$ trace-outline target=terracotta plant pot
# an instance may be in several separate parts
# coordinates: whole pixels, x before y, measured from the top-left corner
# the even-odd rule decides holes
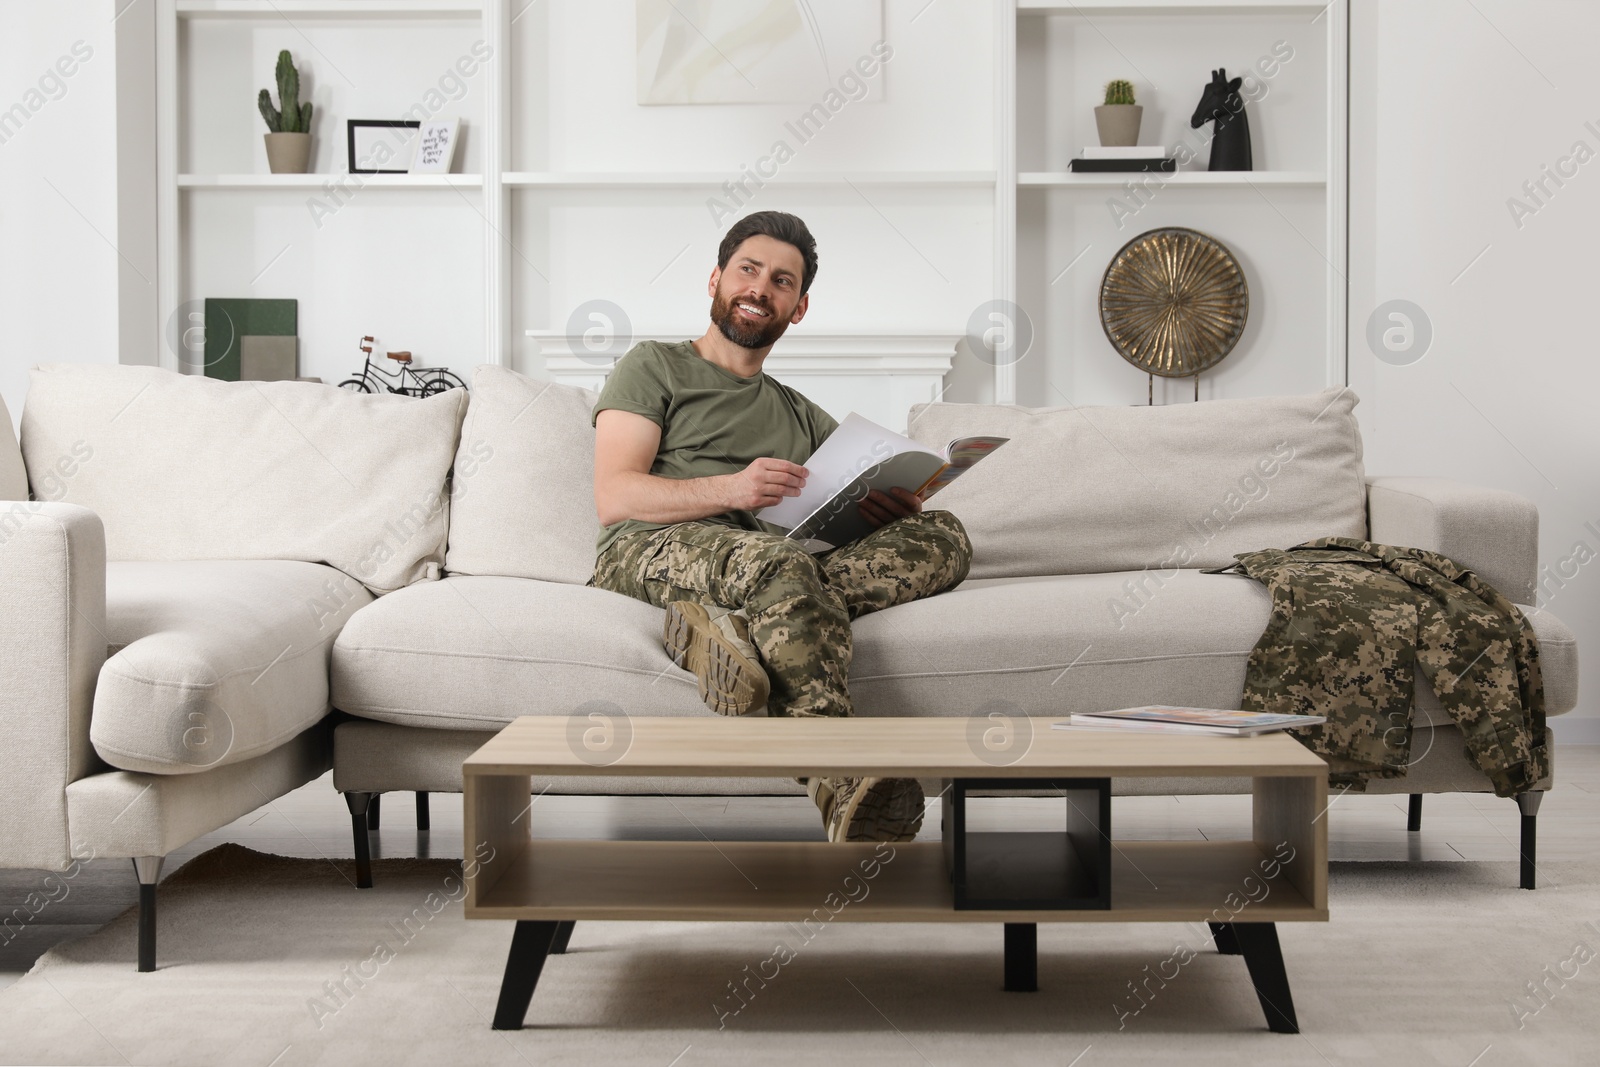
[[[1118,105],[1098,105],[1094,110],[1100,142],[1103,147],[1137,146],[1142,117],[1143,105]]]
[[[310,158],[311,138],[310,133],[266,133],[264,139],[270,170],[273,174],[287,173],[307,173]]]

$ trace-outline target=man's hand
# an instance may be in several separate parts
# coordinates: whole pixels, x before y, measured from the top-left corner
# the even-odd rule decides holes
[[[753,510],[777,504],[783,497],[799,496],[808,472],[802,465],[775,458],[761,458],[755,460],[739,473],[724,476],[727,480],[727,507],[740,510]]]
[[[922,511],[922,499],[903,487],[896,487],[891,490],[892,496],[875,489],[859,502],[858,507],[862,515],[875,529],[895,520]]]

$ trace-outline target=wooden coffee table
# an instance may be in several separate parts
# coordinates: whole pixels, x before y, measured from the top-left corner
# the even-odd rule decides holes
[[[1036,988],[1036,924],[1042,922],[1207,922],[1219,952],[1242,955],[1272,1031],[1295,1033],[1298,1028],[1274,923],[1327,920],[1327,765],[1283,733],[1247,738],[1052,729],[1053,718],[1013,719],[1009,745],[997,753],[982,742],[985,721],[960,718],[617,718],[520,717],[464,763],[466,918],[517,921],[494,1022],[495,1029],[520,1029],[548,954],[563,952],[576,920],[803,922],[822,911],[830,922],[992,922],[1004,924],[1005,985],[1018,991]],[[890,776],[947,779],[943,840],[890,845],[760,841],[532,840],[531,776],[588,775],[706,777]],[[1253,840],[1139,841],[1117,839],[1109,823],[1109,781],[1117,777],[1253,777]],[[1012,785],[1067,797],[1066,832],[1029,839],[1016,834],[961,835],[954,796]]]

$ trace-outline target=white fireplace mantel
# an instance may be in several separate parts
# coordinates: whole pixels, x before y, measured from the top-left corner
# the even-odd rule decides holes
[[[784,335],[767,358],[763,369],[775,379],[795,388],[840,420],[852,410],[895,431],[904,432],[910,405],[940,397],[962,335],[945,333],[863,332],[844,334],[812,334],[797,332]],[[525,335],[535,342],[550,379],[599,391],[617,357],[586,345],[585,337],[554,331],[528,330]],[[636,332],[627,346],[645,340],[678,341],[699,336],[702,330]]]

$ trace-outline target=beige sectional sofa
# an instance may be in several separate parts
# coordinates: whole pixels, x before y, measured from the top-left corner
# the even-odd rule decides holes
[[[482,366],[469,398],[459,390],[423,400],[350,394],[308,383],[218,383],[140,367],[37,368],[24,411],[21,453],[0,440],[0,647],[7,673],[0,709],[13,743],[0,784],[0,865],[58,868],[85,854],[133,858],[151,918],[140,965],[154,965],[154,882],[161,856],[326,771],[349,804],[360,879],[370,885],[367,830],[373,801],[386,792],[460,791],[462,759],[518,714],[705,715],[691,676],[671,665],[660,645],[660,609],[587,586],[598,528],[592,501],[592,393]],[[1156,408],[1025,408],[930,403],[912,409],[911,436],[933,445],[967,433],[1000,433],[1013,441],[932,502],[960,516],[976,546],[971,576],[955,591],[857,619],[851,685],[858,715],[1050,715],[1152,702],[1229,706],[1238,702],[1248,654],[1267,622],[1267,591],[1243,576],[1201,574],[1239,552],[1337,533],[1439,550],[1473,568],[1521,605],[1535,601],[1538,514],[1526,499],[1431,478],[1369,478],[1349,389]],[[1489,791],[1427,685],[1419,679],[1413,764],[1408,778],[1372,783],[1373,792]],[[1574,635],[1550,612],[1527,608],[1542,647],[1548,713],[1563,714],[1578,698]],[[799,793],[791,781],[615,779],[536,781],[554,791]],[[1523,885],[1530,887],[1537,792],[1523,796]],[[1161,792],[1199,791],[1200,782],[1147,783]]]

